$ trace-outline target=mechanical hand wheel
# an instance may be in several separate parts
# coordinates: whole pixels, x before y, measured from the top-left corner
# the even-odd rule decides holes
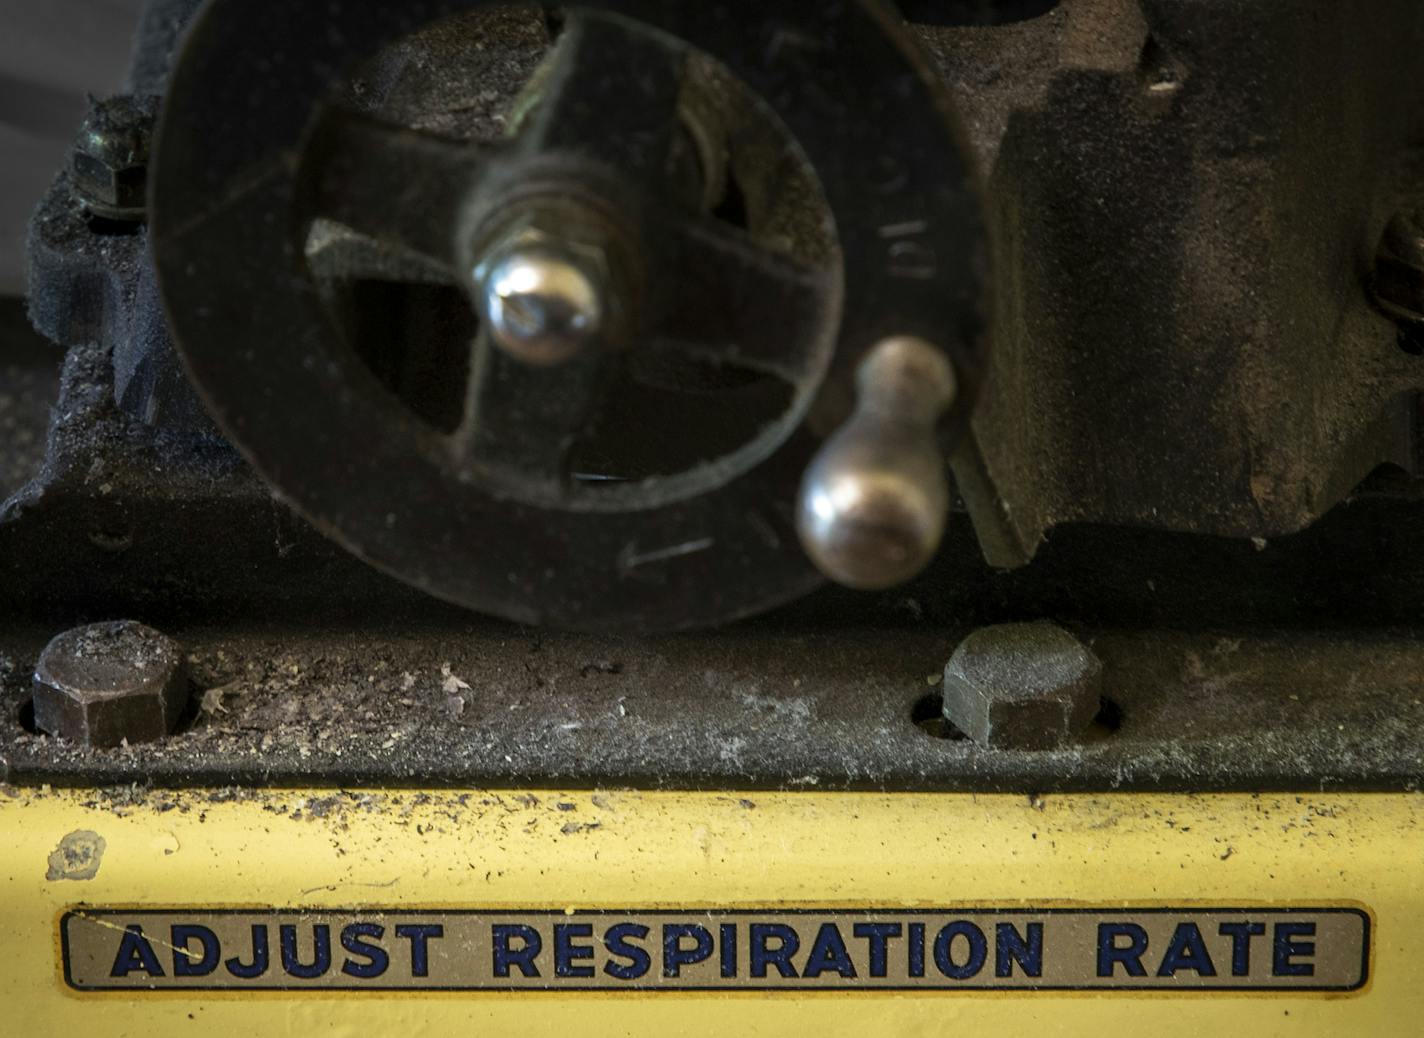
[[[877,0],[743,4],[613,0],[519,15],[546,52],[484,132],[457,123],[489,91],[438,58],[439,41],[468,34],[477,15],[512,19],[509,6],[455,0],[319,5],[276,0],[211,0],[189,31],[170,81],[156,148],[151,225],[156,262],[174,340],[216,420],[254,466],[317,526],[365,560],[434,595],[511,619],[585,629],[674,629],[728,621],[805,594],[827,575],[853,586],[886,586],[916,573],[937,546],[949,504],[942,448],[965,427],[982,361],[983,219],[945,91],[915,53],[896,14]]]

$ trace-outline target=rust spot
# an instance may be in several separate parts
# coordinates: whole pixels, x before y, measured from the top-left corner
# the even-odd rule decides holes
[[[107,843],[101,835],[89,830],[77,830],[66,835],[49,855],[46,877],[48,881],[68,880],[85,881],[92,879],[97,875]]]

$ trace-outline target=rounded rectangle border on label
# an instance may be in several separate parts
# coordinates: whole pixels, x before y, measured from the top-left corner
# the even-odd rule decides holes
[[[567,910],[491,908],[335,908],[73,907],[60,915],[58,936],[64,984],[75,992],[267,992],[292,994],[334,992],[848,992],[1114,992],[1347,994],[1362,991],[1370,978],[1373,920],[1367,907],[1343,904],[1322,906],[1036,906],[657,908]]]

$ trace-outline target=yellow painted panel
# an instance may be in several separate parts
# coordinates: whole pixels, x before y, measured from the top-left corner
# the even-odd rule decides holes
[[[0,1033],[124,1035],[592,1034],[784,1035],[787,1031],[895,1036],[995,1033],[1086,1034],[1127,1027],[1155,1034],[1348,1035],[1418,1030],[1424,1008],[1424,795],[1184,796],[1140,795],[1024,797],[959,795],[400,792],[154,792],[130,797],[12,788],[0,794],[0,996],[9,1020]],[[248,993],[78,994],[61,982],[56,945],[57,920],[71,906],[226,906],[540,909],[1014,905],[1359,904],[1371,910],[1376,931],[1371,982],[1353,995],[930,992],[312,994]],[[82,854],[54,853],[76,831],[103,838],[96,871]]]

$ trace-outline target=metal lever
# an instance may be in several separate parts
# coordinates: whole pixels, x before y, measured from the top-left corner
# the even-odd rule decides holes
[[[918,574],[934,556],[943,537],[950,505],[947,466],[935,434],[938,421],[955,400],[957,385],[953,367],[941,351],[921,338],[897,337],[879,342],[864,360],[856,376],[859,393],[856,411],[823,447],[805,474],[798,505],[798,530],[807,555],[828,578],[854,589],[877,590],[901,584]]]

